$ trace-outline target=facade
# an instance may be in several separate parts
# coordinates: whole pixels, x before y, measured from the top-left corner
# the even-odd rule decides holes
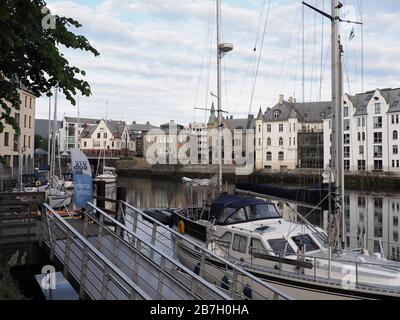
[[[127,125],[124,121],[120,121],[106,120],[102,119],[98,124],[86,124],[80,136],[80,149],[89,157],[98,157],[100,153],[103,155],[103,149],[106,157],[131,157],[135,155],[135,141]]]
[[[249,149],[254,149],[254,135],[249,137],[251,137],[251,142],[252,146],[247,146],[248,141],[247,134],[249,131],[254,134],[256,120],[255,122],[254,115],[249,114],[247,118],[233,118],[233,116],[222,118],[222,128],[223,132],[222,143],[222,154],[223,164],[231,164],[237,162],[235,157],[246,157],[246,154]],[[209,158],[212,163],[217,163],[217,155],[216,148],[217,144],[216,137],[210,133],[214,128],[214,133],[218,128],[217,126],[218,122],[213,103],[212,105],[209,120],[207,125],[208,131],[208,136]],[[226,156],[225,156],[227,152],[232,153]],[[240,152],[234,152],[234,150],[240,150]]]
[[[60,152],[63,152],[72,148],[80,148],[80,140],[79,138],[84,129],[88,125],[95,125],[100,123],[100,119],[81,118],[69,117],[64,117],[61,123],[58,136],[59,138],[59,142]]]
[[[33,171],[34,167],[34,146],[35,124],[35,115],[36,97],[26,89],[19,89],[21,105],[19,110],[12,109],[11,114],[17,119],[20,129],[20,135],[17,135],[10,124],[4,124],[4,130],[0,134],[0,155],[4,158],[6,165],[6,169],[10,171],[11,176],[15,179],[18,175],[18,171],[20,160],[22,167],[22,173],[29,173]]]
[[[352,96],[346,94],[343,99],[343,139],[344,169],[348,172],[388,172],[400,174],[400,156],[399,152],[400,142],[399,133],[400,135],[400,88],[396,89],[379,89]],[[324,139],[325,143],[324,158],[324,165],[328,167],[331,163],[331,120],[328,116],[324,121]]]
[[[188,135],[192,135],[197,138],[197,145],[198,163],[201,163],[202,158],[203,159],[208,159],[208,154],[209,150],[208,145],[208,133],[207,126],[205,123],[199,122],[195,122],[191,123],[187,126],[185,126],[184,130]]]
[[[323,157],[321,150],[321,138],[323,127],[323,120],[331,111],[331,102],[317,102],[297,103],[291,96],[288,101],[284,100],[284,96],[280,95],[278,103],[273,107],[266,110],[263,115],[261,108],[256,119],[255,130],[256,169],[279,170],[284,171],[299,168],[308,168],[314,164],[317,168],[321,166]],[[299,149],[299,139],[309,145],[302,145]],[[315,140],[318,144],[313,147],[311,145]]]
[[[158,127],[151,125],[150,122],[146,122],[146,124],[139,124],[134,121],[133,121],[131,125],[130,124],[129,129],[135,140],[136,144],[136,156],[139,157],[143,157],[144,147],[144,138],[145,136],[150,130],[158,128]]]

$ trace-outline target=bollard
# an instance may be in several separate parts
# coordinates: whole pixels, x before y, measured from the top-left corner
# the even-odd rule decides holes
[[[96,197],[97,195],[96,202],[96,206],[101,209],[105,208],[105,198],[104,200],[106,193],[106,185],[105,181],[97,181],[97,186]],[[98,220],[99,216],[99,213],[96,212],[96,217]]]

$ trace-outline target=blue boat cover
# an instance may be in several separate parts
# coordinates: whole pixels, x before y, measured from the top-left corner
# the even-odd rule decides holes
[[[235,188],[242,190],[275,197],[290,201],[302,202],[303,203],[315,206],[317,206],[323,210],[329,210],[329,203],[328,199],[331,198],[331,205],[334,209],[335,204],[331,197],[328,197],[329,189],[322,186],[307,189],[305,188],[283,188],[265,184],[254,183],[246,182],[242,183],[236,183]]]

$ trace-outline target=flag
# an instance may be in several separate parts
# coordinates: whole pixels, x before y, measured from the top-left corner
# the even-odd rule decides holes
[[[76,208],[82,208],[86,207],[86,202],[93,202],[93,188],[91,168],[88,160],[86,156],[77,148],[73,148],[71,151],[71,164],[73,176],[74,190],[74,200]]]
[[[349,37],[349,41],[351,41],[355,36],[355,32],[354,27],[353,27],[350,33]]]

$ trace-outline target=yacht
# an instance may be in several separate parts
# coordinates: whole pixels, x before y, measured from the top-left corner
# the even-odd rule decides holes
[[[102,174],[98,174],[93,180],[94,181],[104,181],[107,183],[115,183],[117,178],[116,168],[106,166],[104,167],[103,168],[103,172]]]

